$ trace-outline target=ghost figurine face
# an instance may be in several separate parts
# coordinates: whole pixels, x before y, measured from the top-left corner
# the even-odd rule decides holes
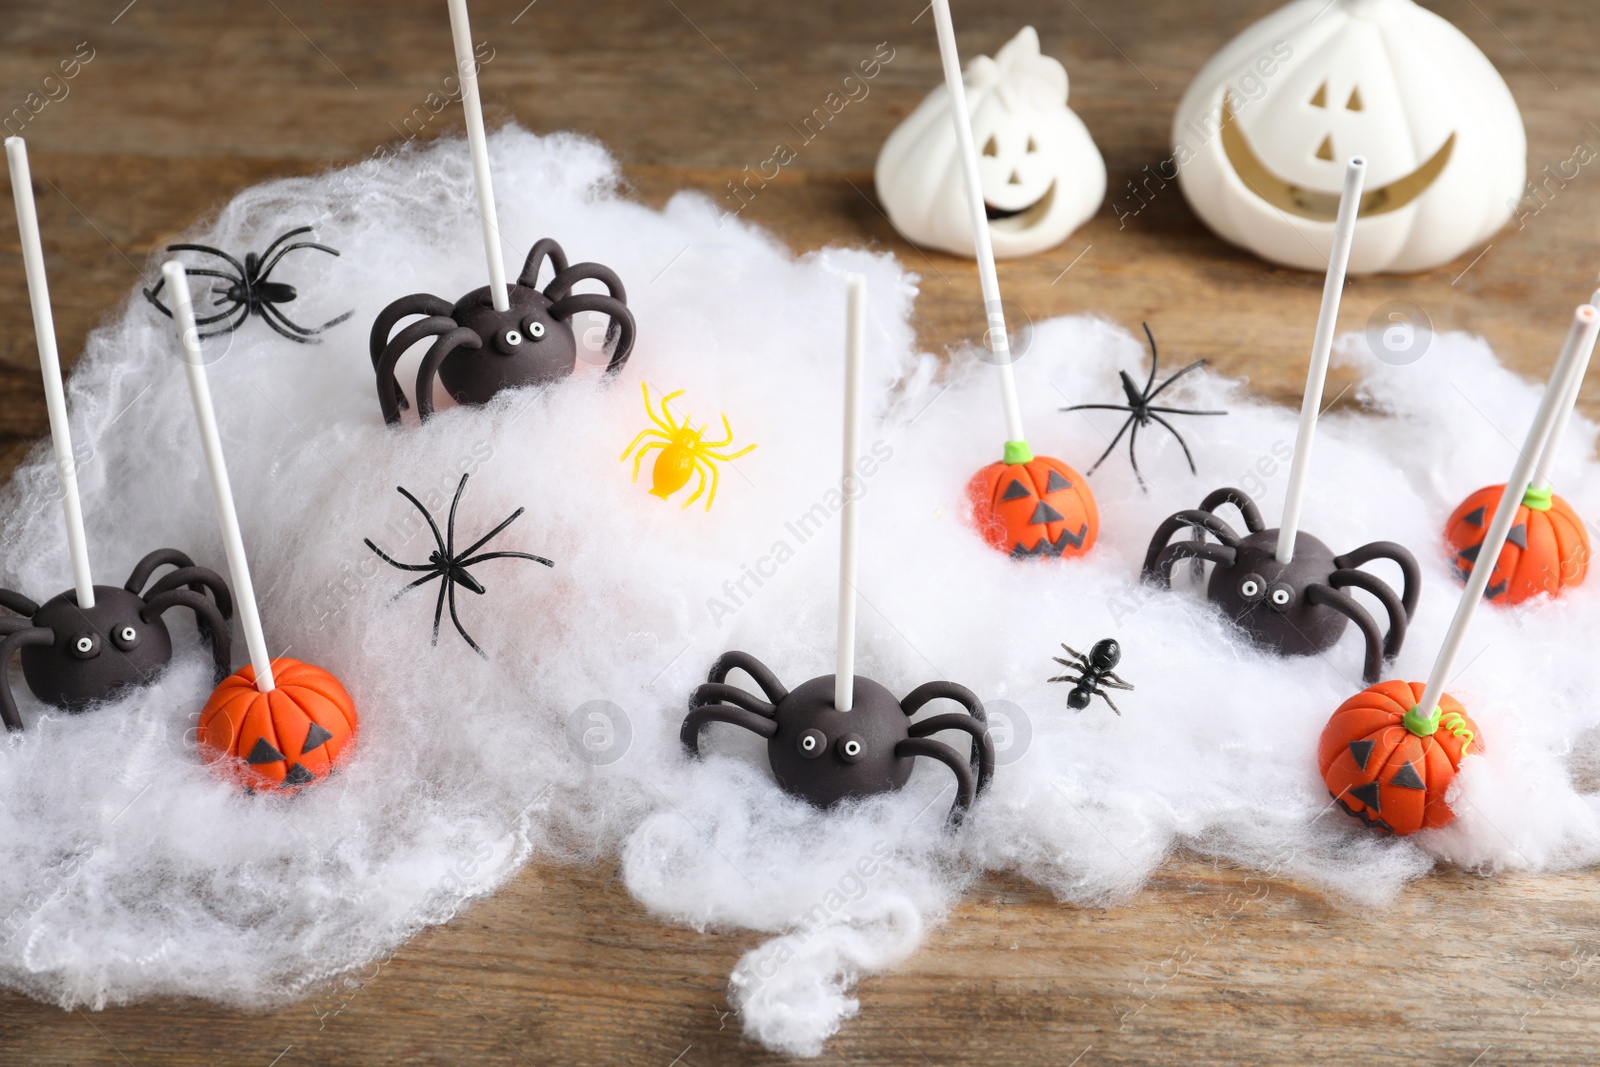
[[[1080,119],[1067,107],[1068,85],[1066,70],[1057,60],[1041,55],[1035,29],[1026,26],[993,57],[975,56],[964,73],[980,177],[996,257],[1026,256],[1053,247],[1094,214],[1104,197],[1107,176],[1103,159]],[[970,257],[976,254],[948,92],[941,84],[888,137],[877,160],[875,178],[878,195],[894,227],[914,243]]]
[[[1446,263],[1489,238],[1508,221],[1524,191],[1526,139],[1519,112],[1503,80],[1482,53],[1450,23],[1407,0],[1297,0],[1241,33],[1204,67],[1184,95],[1173,127],[1174,157],[1181,187],[1194,210],[1217,234],[1275,263],[1316,271],[1325,269],[1344,170],[1349,159],[1359,155],[1368,163],[1349,270],[1356,273],[1421,271]]]

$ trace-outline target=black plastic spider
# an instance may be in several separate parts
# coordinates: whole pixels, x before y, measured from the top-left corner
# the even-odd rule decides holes
[[[1142,324],[1149,343],[1152,359],[1150,374],[1142,392],[1126,371],[1119,372],[1122,385],[1128,401],[1126,405],[1100,404],[1081,404],[1059,409],[1064,412],[1083,410],[1109,410],[1129,412],[1129,417],[1105,450],[1087,472],[1091,475],[1110,454],[1124,435],[1132,428],[1129,444],[1130,462],[1140,486],[1148,489],[1137,464],[1135,445],[1139,428],[1146,427],[1153,421],[1168,429],[1178,441],[1193,473],[1197,470],[1189,447],[1177,430],[1163,415],[1219,416],[1229,414],[1225,411],[1203,411],[1154,406],[1151,401],[1185,374],[1207,364],[1205,359],[1198,360],[1183,368],[1158,385],[1154,382],[1158,371],[1157,347],[1147,322]]]
[[[353,309],[315,328],[303,327],[292,321],[275,306],[296,300],[298,293],[291,284],[267,281],[271,272],[288,252],[310,247],[338,257],[340,253],[332,247],[309,241],[296,242],[280,249],[280,245],[292,238],[313,231],[311,226],[302,226],[277,237],[262,254],[247,253],[242,264],[228,253],[210,246],[182,243],[167,246],[167,251],[196,251],[219,257],[231,265],[235,273],[209,269],[188,269],[187,274],[225,279],[229,284],[225,290],[213,284],[214,306],[232,305],[220,313],[196,318],[196,325],[202,327],[227,320],[225,326],[199,334],[203,338],[229,333],[238,328],[254,313],[282,336],[302,344],[320,344],[315,335],[352,317]],[[148,300],[169,319],[173,313],[157,297],[164,284],[164,277],[154,288],[143,291]]]
[[[517,558],[531,560],[553,568],[551,559],[522,552],[500,551],[472,555],[523,514],[525,508],[519,508],[487,534],[458,554],[454,548],[456,510],[470,475],[463,474],[451,505],[447,535],[442,535],[429,510],[411,493],[401,486],[396,490],[417,507],[427,521],[438,547],[431,553],[427,564],[409,564],[396,561],[377,547],[370,538],[363,542],[382,559],[397,569],[427,573],[403,588],[395,597],[436,579],[442,579],[433,622],[432,643],[437,644],[444,605],[448,599],[451,619],[457,630],[470,647],[482,657],[488,657],[462,626],[457,614],[455,588],[459,584],[479,595],[485,594],[485,588],[467,569],[484,561],[501,558]]]

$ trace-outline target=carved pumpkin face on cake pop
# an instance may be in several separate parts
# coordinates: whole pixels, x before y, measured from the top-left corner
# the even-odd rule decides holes
[[[1324,267],[1337,211],[1344,160],[1359,155],[1369,163],[1350,267],[1351,272],[1416,271],[1446,263],[1503,227],[1524,190],[1526,140],[1519,112],[1503,80],[1483,54],[1454,26],[1409,0],[1297,0],[1241,33],[1206,65],[1187,90],[1175,118],[1173,137],[1177,178],[1195,212],[1219,235],[1271,261],[1314,271]]]
[[[1377,829],[1401,835],[1449,824],[1455,818],[1444,797],[1464,758],[1472,749],[1478,729],[1459,702],[1447,694],[1440,697],[1438,718],[1419,718],[1411,713],[1423,695],[1424,684],[1387,680],[1358,693],[1338,708],[1326,726],[1319,742],[1319,767],[1330,794],[1346,813]]]
[[[216,687],[201,713],[198,730],[202,752],[209,763],[232,757],[239,782],[250,790],[265,791],[298,788],[329,775],[355,737],[358,721],[354,702],[337,678],[321,668],[285,657],[271,661],[276,688],[264,694],[258,690],[253,666],[247,665]]]
[[[1484,598],[1496,603],[1517,604],[1540,594],[1555,596],[1585,580],[1590,556],[1590,544],[1584,522],[1564,499],[1552,493],[1530,490],[1517,510],[1509,537],[1494,565]],[[1504,488],[1503,484],[1479,489],[1459,505],[1446,524],[1452,566],[1458,578],[1464,581],[1478,563],[1481,545]]]
[[[1098,508],[1084,477],[1071,467],[1053,457],[1035,456],[1022,463],[999,462],[979,470],[967,487],[973,522],[986,542],[1016,558],[1037,557],[1053,558],[1082,556],[1092,548],[1098,532]]]

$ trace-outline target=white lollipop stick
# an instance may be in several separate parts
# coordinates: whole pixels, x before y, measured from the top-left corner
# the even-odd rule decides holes
[[[96,606],[73,454],[73,450],[38,223],[25,142],[15,135],[5,140],[26,277],[31,304],[57,472],[62,492],[62,504],[78,606],[88,609]]]
[[[1304,394],[1291,470],[1275,556],[1278,563],[1286,565],[1292,561],[1317,423],[1359,207],[1366,165],[1364,158],[1352,157],[1348,162],[1335,224],[1329,262]]]
[[[162,271],[172,303],[173,318],[181,347],[193,407],[209,474],[239,616],[255,673],[257,690],[266,694],[276,687],[242,538],[205,369],[185,269],[181,263],[173,259],[163,264]]]
[[[866,282],[861,274],[851,274],[847,280],[847,319],[842,477],[844,501],[841,517],[841,539],[838,599],[837,648],[834,703],[838,710],[848,712],[853,708],[854,645],[856,630],[859,494],[852,491],[860,479],[855,468],[859,453],[861,395],[864,381],[865,317]]]
[[[462,97],[490,282],[489,289],[495,310],[503,312],[509,310],[506,273],[503,262],[477,76],[477,66],[472,43],[466,0],[448,0],[450,20]]]
[[[1547,493],[1552,488],[1550,470],[1554,466],[1560,446],[1570,422],[1592,355],[1595,341],[1592,336],[1588,342],[1589,346],[1579,357],[1580,366],[1567,393],[1563,398],[1556,423],[1551,432],[1537,465],[1533,486],[1536,491]],[[1591,296],[1590,305],[1600,307],[1600,289]]]
[[[1545,393],[1501,496],[1458,605],[1418,705],[1418,715],[1431,718],[1451,674],[1473,614],[1484,593],[1534,473],[1535,458],[1540,455],[1561,415],[1561,405],[1579,376],[1595,341],[1600,319],[1595,307],[1587,304],[1577,307],[1563,350],[1551,374]]]
[[[932,5],[947,89],[952,105],[952,113],[967,196],[988,327],[987,339],[999,371],[1009,443],[1023,444],[1025,439],[1017,395],[1005,319],[967,102],[948,0],[933,0]]]

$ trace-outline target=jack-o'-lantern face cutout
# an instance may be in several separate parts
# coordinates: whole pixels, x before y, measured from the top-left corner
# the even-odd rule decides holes
[[[1038,34],[1026,26],[993,56],[972,56],[963,78],[982,194],[994,253],[999,257],[1027,255],[1052,247],[1095,213],[1105,193],[1105,163],[1083,123],[1068,105],[1068,76],[1061,62],[1041,53]],[[889,219],[901,234],[917,243],[968,256],[975,254],[969,203],[949,94],[943,86],[934,89],[886,140],[875,167],[875,184]]]
[[[1203,221],[1222,237],[1271,261],[1321,273],[1326,267],[1344,174],[1351,158],[1363,158],[1366,170],[1349,270],[1353,273],[1410,272],[1441,266],[1492,236],[1512,216],[1526,182],[1526,137],[1514,98],[1493,65],[1455,26],[1411,0],[1295,0],[1244,31],[1209,61],[1186,91],[1173,121],[1173,158],[1185,197]]]
[[[1370,118],[1359,85],[1352,83],[1342,105],[1330,102],[1329,80],[1323,80],[1305,105],[1310,109],[1330,112],[1327,129],[1310,154],[1311,161],[1295,173],[1325,169],[1319,184],[1306,184],[1279,174],[1253,149],[1234,112],[1234,102],[1225,95],[1222,107],[1222,144],[1226,157],[1246,186],[1269,204],[1302,218],[1330,222],[1336,218],[1344,169],[1350,157],[1376,158],[1359,149],[1360,144],[1374,137],[1359,127],[1361,118]],[[1436,181],[1451,160],[1457,136],[1452,130],[1438,149],[1417,167],[1382,185],[1363,190],[1358,216],[1370,216],[1395,211],[1412,203]],[[1315,126],[1308,122],[1305,129],[1315,131]]]
[[[1060,146],[1049,139],[1047,132],[1012,123],[990,131],[982,142],[979,157],[980,182],[983,188],[986,211],[991,221],[1013,219],[1024,226],[1048,211],[1055,188],[1055,174],[1059,165]]]

